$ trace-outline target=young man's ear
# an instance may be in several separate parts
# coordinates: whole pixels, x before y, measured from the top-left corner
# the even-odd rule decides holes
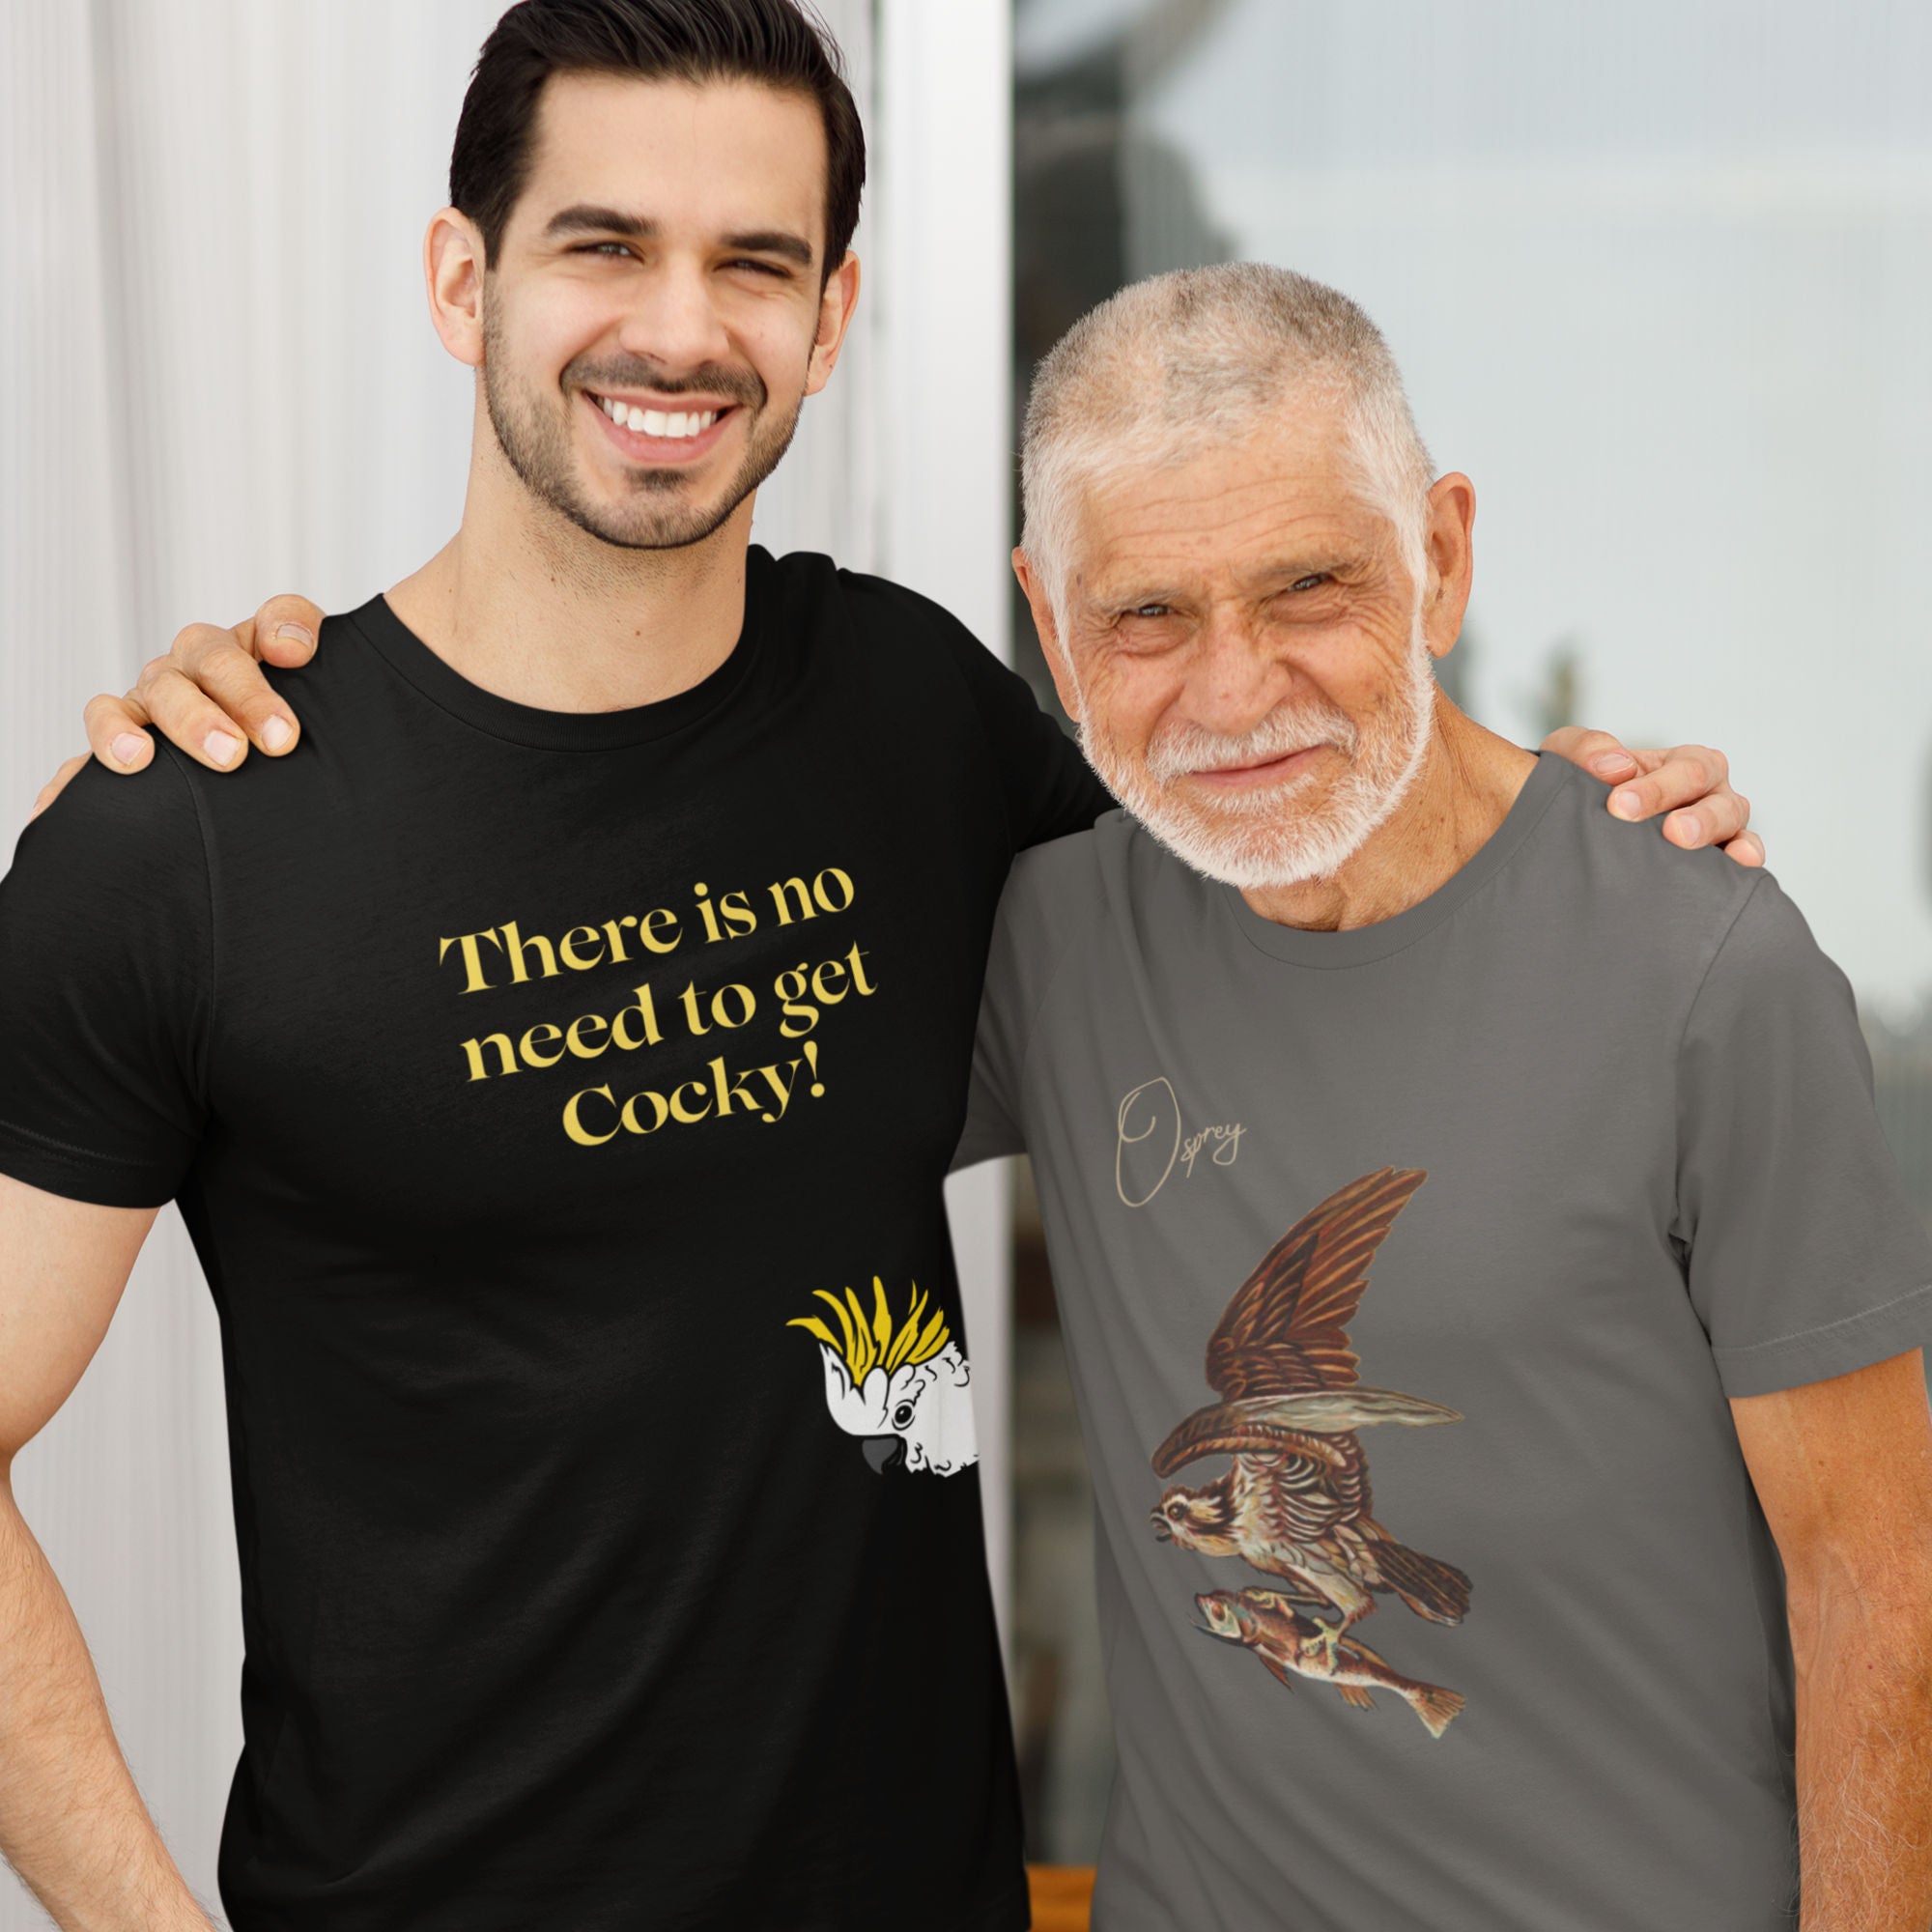
[[[848,251],[842,263],[827,279],[820,300],[817,330],[807,374],[806,394],[812,395],[821,391],[835,368],[856,306],[861,281],[860,258]]]
[[[1079,691],[1073,679],[1052,602],[1046,593],[1043,578],[1023,548],[1015,548],[1011,554],[1011,562],[1030,608],[1055,689],[1068,717],[1077,724],[1082,722]]]
[[[456,359],[471,367],[480,367],[484,359],[483,290],[486,268],[483,239],[475,224],[454,207],[442,209],[433,219],[425,237],[423,257],[426,287],[433,324],[445,348]]]

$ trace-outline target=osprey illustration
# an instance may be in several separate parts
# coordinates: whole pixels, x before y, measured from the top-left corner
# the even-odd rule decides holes
[[[1150,1516],[1157,1536],[1208,1555],[1238,1557],[1279,1581],[1254,1601],[1297,1621],[1295,1657],[1301,1672],[1340,1682],[1349,1653],[1345,1634],[1375,1609],[1375,1594],[1393,1592],[1420,1616],[1439,1624],[1459,1624],[1469,1605],[1470,1580],[1460,1569],[1402,1545],[1375,1519],[1361,1427],[1388,1423],[1423,1426],[1462,1420],[1458,1411],[1400,1393],[1360,1386],[1347,1331],[1366,1288],[1368,1267],[1402,1208],[1428,1178],[1425,1170],[1385,1168],[1338,1189],[1278,1241],[1236,1293],[1208,1344],[1206,1378],[1219,1400],[1183,1420],[1153,1453],[1153,1469],[1165,1479],[1205,1456],[1231,1456],[1231,1468],[1202,1488],[1170,1487]]]
[[[881,1279],[873,1277],[874,1304],[869,1318],[849,1286],[842,1300],[823,1290],[813,1292],[831,1310],[837,1328],[816,1315],[795,1319],[785,1325],[807,1329],[820,1344],[828,1408],[839,1429],[863,1440],[867,1463],[879,1473],[897,1466],[950,1476],[978,1461],[968,1362],[951,1337],[943,1310],[927,1311],[927,1298],[915,1282],[905,1316],[895,1319]]]

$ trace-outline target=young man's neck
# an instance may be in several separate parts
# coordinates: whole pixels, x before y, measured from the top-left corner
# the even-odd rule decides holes
[[[667,551],[627,549],[599,540],[529,494],[491,441],[473,463],[462,527],[442,551],[386,593],[398,617],[460,674],[486,691],[534,708],[571,712],[608,712],[660,701],[694,687],[728,658],[742,631],[753,498],[747,497],[720,528],[701,542]]]
[[[1244,896],[1252,909],[1273,923],[1314,930],[1346,930],[1385,921],[1426,898],[1463,867],[1496,831],[1535,766],[1535,757],[1474,723],[1439,693],[1435,695],[1430,742],[1416,778],[1391,816],[1333,876],[1293,886],[1245,892]]]

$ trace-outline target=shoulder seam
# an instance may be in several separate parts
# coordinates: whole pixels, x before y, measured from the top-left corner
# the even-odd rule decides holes
[[[184,754],[170,744],[171,761],[188,797],[195,820],[202,858],[208,921],[207,977],[204,993],[207,1021],[196,1050],[195,1079],[205,1102],[209,1086],[209,1060],[217,1018],[218,993],[218,935],[213,847],[204,803],[183,764]]]
[[[1746,910],[1752,903],[1769,874],[1760,869],[1735,909],[1715,945],[1690,1000],[1680,1031],[1675,1059],[1680,1060],[1690,1024],[1712,972]]]
[[[1753,902],[1768,874],[1760,868],[1730,917],[1711,952],[1687,1007],[1671,1061],[1673,1091],[1672,1114],[1677,1139],[1672,1176],[1671,1227],[1675,1229],[1683,1225],[1681,1187],[1684,1160],[1683,1134],[1683,1081],[1682,1059],[1690,1026],[1715,966],[1747,907]]]

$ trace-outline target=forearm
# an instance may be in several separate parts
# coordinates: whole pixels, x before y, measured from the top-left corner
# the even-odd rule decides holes
[[[211,1921],[193,1898],[148,1813],[114,1737],[97,1675],[66,1595],[15,1506],[10,1484],[0,1472],[0,1849],[65,1932],[211,1932]]]
[[[1923,1598],[1884,1608],[1846,1593],[1835,1605],[1794,1613],[1794,1641],[1798,1644],[1797,1765],[1802,1900],[1801,1932],[1924,1932],[1932,1923],[1932,1620]]]

